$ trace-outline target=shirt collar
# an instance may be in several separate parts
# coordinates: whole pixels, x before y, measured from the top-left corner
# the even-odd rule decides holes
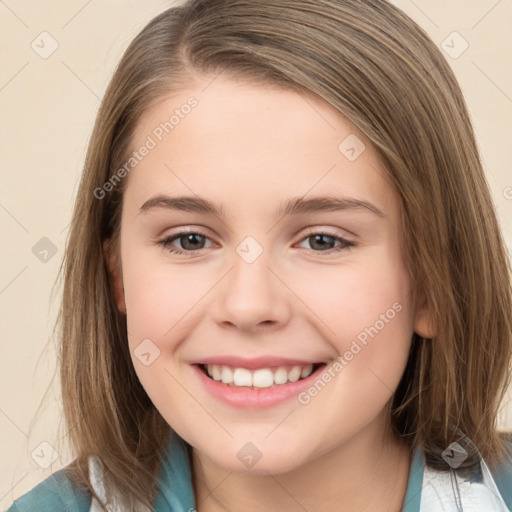
[[[195,500],[192,482],[191,466],[190,459],[190,445],[183,440],[177,433],[172,430],[170,440],[166,448],[160,470],[159,487],[153,505],[154,512],[190,512],[195,511]]]
[[[423,480],[424,467],[422,454],[418,447],[416,448],[413,454],[406,493],[403,506],[401,512],[419,512],[420,508],[421,495]]]

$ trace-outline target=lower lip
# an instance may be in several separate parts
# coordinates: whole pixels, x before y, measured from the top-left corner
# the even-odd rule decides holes
[[[292,382],[275,386],[271,388],[253,389],[245,387],[240,387],[230,386],[210,378],[205,374],[200,366],[195,364],[191,366],[197,374],[202,384],[209,393],[221,401],[228,405],[247,409],[266,408],[278,405],[297,395],[308,388],[316,378],[325,368],[327,364],[322,364],[308,377],[293,383]]]

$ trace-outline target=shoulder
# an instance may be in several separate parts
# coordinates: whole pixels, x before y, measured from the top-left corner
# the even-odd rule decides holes
[[[91,505],[91,499],[86,490],[79,487],[71,481],[69,468],[67,467],[56,472],[15,501],[5,512],[88,512]]]

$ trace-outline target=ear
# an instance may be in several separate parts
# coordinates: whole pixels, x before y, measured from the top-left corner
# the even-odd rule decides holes
[[[437,334],[437,330],[431,310],[426,299],[426,295],[423,291],[417,294],[415,304],[415,309],[413,327],[414,332],[423,338],[432,338]]]
[[[106,239],[103,243],[103,249],[109,271],[110,282],[113,289],[116,302],[119,310],[122,314],[126,315],[126,306],[124,294],[124,290],[122,272],[118,253],[113,249],[110,239]]]

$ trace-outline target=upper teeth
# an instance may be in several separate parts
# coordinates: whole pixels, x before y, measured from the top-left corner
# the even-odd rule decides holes
[[[252,371],[244,368],[233,368],[228,366],[218,365],[207,365],[207,372],[214,380],[236,386],[243,386],[261,388],[266,388],[274,385],[285,384],[288,382],[295,382],[302,378],[309,376],[312,372],[313,364],[309,364],[304,366],[293,366],[288,370],[284,367],[279,367],[274,370],[267,368],[263,368]]]

